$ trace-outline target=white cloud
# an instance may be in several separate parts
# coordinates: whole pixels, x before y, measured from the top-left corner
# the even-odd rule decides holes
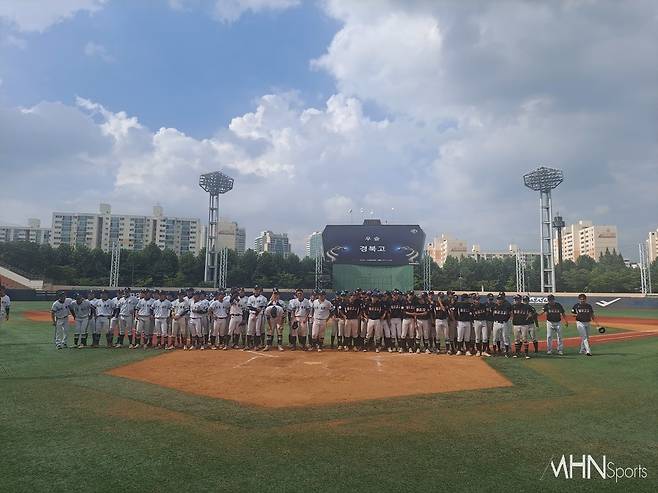
[[[4,19],[20,31],[26,32],[35,31],[41,32],[53,25],[73,16],[78,12],[83,11],[93,13],[101,9],[107,0],[50,0],[46,1],[34,0],[0,0],[0,19]]]
[[[90,41],[85,44],[83,51],[85,55],[91,58],[99,58],[106,62],[112,62],[116,60],[109,53],[106,47],[100,44]]]
[[[229,24],[235,22],[244,14],[248,12],[257,14],[268,11],[280,11],[289,9],[300,5],[301,0],[168,0],[169,5],[172,9],[180,11],[201,7],[207,8],[212,16],[223,23]]]
[[[247,12],[259,13],[265,11],[285,10],[299,5],[300,0],[215,0],[214,13],[217,18],[223,22],[229,23],[234,22]]]

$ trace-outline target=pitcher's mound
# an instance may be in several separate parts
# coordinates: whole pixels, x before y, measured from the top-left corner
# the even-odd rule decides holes
[[[159,385],[198,395],[231,400],[247,404],[274,408],[324,405],[403,396],[511,386],[511,382],[487,365],[481,358],[418,354],[360,353],[284,351],[260,352],[246,351],[185,351],[176,351],[111,370],[109,374]]]

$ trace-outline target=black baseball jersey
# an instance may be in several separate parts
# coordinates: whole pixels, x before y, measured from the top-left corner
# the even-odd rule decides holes
[[[404,300],[398,299],[397,301],[392,299],[388,307],[391,320],[396,318],[399,319],[403,318],[403,313],[406,304]]]
[[[443,303],[443,307],[440,305],[438,301],[434,303],[433,303],[432,307],[435,318],[441,320],[446,320],[448,317],[448,309],[445,302],[441,302]]]
[[[593,307],[588,303],[576,303],[572,309],[572,313],[576,315],[576,320],[582,322],[590,322],[594,314]]]
[[[532,312],[530,306],[522,303],[514,303],[511,308],[512,318],[512,325],[528,325],[532,320]]]
[[[556,303],[548,303],[543,306],[543,311],[546,315],[548,321],[554,322],[558,322],[561,320],[561,316],[565,314],[565,311],[563,307],[560,303],[554,302]]]
[[[496,302],[488,302],[484,304],[487,308],[487,316],[486,320],[489,321],[493,321],[493,310],[496,306]]]
[[[403,315],[402,319],[408,319],[414,317],[412,315],[408,315],[407,312],[415,313],[416,300],[410,301],[406,301],[404,302]]]
[[[464,301],[460,301],[455,303],[454,307],[455,313],[455,317],[457,321],[467,322],[473,320],[473,316],[472,305],[468,302]]]
[[[341,306],[341,312],[347,319],[351,320],[358,319],[361,311],[361,304],[359,301],[349,302],[349,301]]]
[[[373,320],[377,320],[381,318],[385,312],[385,306],[380,302],[369,302],[365,307],[365,313],[368,319]]]
[[[491,312],[492,313],[492,317],[495,322],[504,323],[510,320],[511,314],[511,305],[508,303],[503,303],[501,304],[495,304]]]
[[[489,315],[489,309],[485,304],[477,303],[472,306],[473,320],[486,321]]]
[[[415,306],[414,310],[417,315],[417,319],[424,320],[429,320],[431,312],[431,307],[429,303],[420,301],[414,305]]]

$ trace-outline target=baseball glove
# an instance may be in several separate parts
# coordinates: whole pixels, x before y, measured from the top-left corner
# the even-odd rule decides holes
[[[601,326],[598,328],[598,332],[602,334],[606,332],[606,328],[602,326]]]
[[[292,330],[297,330],[299,326],[299,323],[296,319],[292,324]]]

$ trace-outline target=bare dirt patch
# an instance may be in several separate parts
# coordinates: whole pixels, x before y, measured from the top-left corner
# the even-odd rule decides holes
[[[442,355],[373,353],[363,354],[332,352],[268,352],[218,351],[192,352],[177,351],[111,370],[108,374],[155,384],[198,395],[229,400],[251,405],[275,408],[325,405],[414,395],[511,386],[511,382],[494,370],[480,358],[461,358]]]
[[[40,322],[52,322],[51,317],[51,313],[48,311],[24,311],[22,315],[26,319],[31,321]],[[73,317],[69,317],[69,322],[73,321]]]

